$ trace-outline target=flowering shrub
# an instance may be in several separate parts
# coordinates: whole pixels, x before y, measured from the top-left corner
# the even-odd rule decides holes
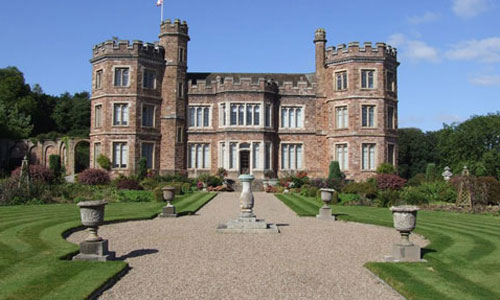
[[[40,165],[30,165],[29,167],[30,179],[33,181],[40,183],[50,183],[54,178],[53,172],[49,169],[44,166]],[[20,175],[21,167],[19,167],[12,171],[11,176],[12,179],[18,180]]]
[[[91,185],[100,185],[109,184],[110,180],[110,177],[108,172],[102,169],[94,169],[90,168],[81,172],[78,176],[78,182],[82,184]]]
[[[377,195],[377,188],[373,183],[369,182],[355,183],[357,182],[351,182],[346,185],[342,190],[342,192],[347,193],[354,194],[358,194],[368,198],[375,198]]]
[[[375,180],[377,184],[377,188],[381,190],[385,190],[389,189],[394,190],[398,190],[402,188],[406,183],[405,179],[393,174],[380,174],[376,175]]]

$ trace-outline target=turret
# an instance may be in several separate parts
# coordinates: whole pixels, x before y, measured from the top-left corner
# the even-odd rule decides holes
[[[186,80],[187,64],[187,44],[189,40],[187,23],[177,19],[172,23],[169,19],[162,23],[160,28],[159,43],[165,50],[165,69],[162,82],[162,96],[161,129],[162,136],[161,147],[162,151],[160,159],[160,173],[171,173],[185,169],[185,153],[186,146],[185,142],[186,120],[186,98],[187,84]]]
[[[326,38],[326,31],[322,28],[320,28],[315,31],[315,37],[314,41],[315,45],[315,55],[316,69],[317,91],[317,96],[324,97],[324,82],[325,60],[325,46],[327,41]]]

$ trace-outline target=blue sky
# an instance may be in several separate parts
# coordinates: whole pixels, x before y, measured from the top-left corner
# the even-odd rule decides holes
[[[238,1],[166,0],[165,5],[165,18],[186,20],[190,26],[189,71],[262,72],[314,72],[314,46],[312,42],[315,28],[326,28],[329,46],[354,41],[387,42],[398,48],[399,70],[399,126],[435,130],[442,128],[442,124],[462,121],[475,114],[500,111],[500,2],[496,0],[428,0],[412,1],[390,0],[379,1],[297,0],[256,0]],[[160,16],[160,9],[155,6],[156,0],[57,0],[45,1],[25,0],[21,1],[3,1],[0,7],[0,68],[12,65],[23,71],[28,84],[40,83],[45,92],[56,95],[68,91],[72,93],[90,89],[91,76],[89,60],[92,46],[115,36],[121,39],[137,39],[152,42],[158,39]]]

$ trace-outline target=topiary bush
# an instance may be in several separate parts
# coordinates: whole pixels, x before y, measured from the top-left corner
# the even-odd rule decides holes
[[[337,161],[331,161],[329,166],[329,170],[328,179],[330,180],[337,179],[335,180],[340,180],[345,178],[345,174],[340,170],[339,162]]]
[[[120,178],[116,183],[116,188],[120,190],[141,190],[143,189],[141,185],[140,185],[138,181],[132,178]]]
[[[434,181],[438,179],[440,177],[437,171],[436,165],[434,163],[431,163],[427,164],[425,176],[427,181]]]
[[[396,174],[396,170],[394,166],[395,165],[393,165],[389,163],[384,163],[380,164],[376,171],[379,174]]]
[[[191,193],[192,192],[191,187],[193,186],[189,183],[183,183],[181,189],[183,194]]]
[[[82,184],[91,185],[102,185],[109,184],[110,182],[110,177],[108,172],[104,170],[100,169],[96,169],[90,168],[79,173],[78,178],[78,182]]]
[[[50,183],[54,180],[54,175],[52,171],[44,166],[40,165],[29,165],[30,180],[33,182],[41,183],[45,184]],[[21,167],[17,167],[11,174],[11,178],[15,180],[19,180],[20,173],[21,169]]]
[[[387,174],[383,173],[385,174],[377,174],[375,177],[375,181],[379,190],[398,190],[402,188],[406,183],[406,179],[400,177],[394,174]]]
[[[109,171],[110,169],[111,171],[111,162],[109,158],[103,154],[100,154],[97,158],[97,162],[101,168],[102,168]]]

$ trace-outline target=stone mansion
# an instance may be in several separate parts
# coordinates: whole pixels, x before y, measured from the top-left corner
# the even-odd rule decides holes
[[[326,32],[322,29],[316,30],[314,38],[315,50],[315,72],[302,74],[208,73],[187,73],[187,60],[189,35],[186,22],[167,20],[160,25],[159,43],[144,43],[140,41],[108,41],[94,46],[92,60],[92,106],[90,142],[91,148],[91,167],[97,167],[96,158],[102,153],[111,160],[114,173],[134,174],[137,168],[139,159],[145,157],[149,168],[160,174],[185,171],[191,176],[207,173],[214,174],[220,166],[226,169],[231,179],[243,173],[250,173],[260,179],[268,168],[279,175],[305,170],[311,177],[327,177],[330,160],[337,160],[348,179],[363,180],[373,175],[378,165],[385,162],[397,164],[397,63],[396,49],[382,43],[375,44],[354,42],[326,48]]]

